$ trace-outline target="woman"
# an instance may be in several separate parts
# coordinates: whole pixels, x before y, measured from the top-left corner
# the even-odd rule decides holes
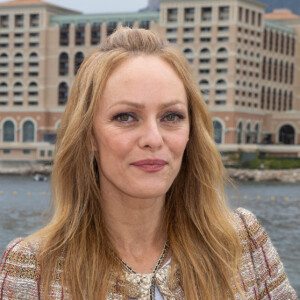
[[[2,258],[0,279],[1,299],[219,299],[297,299],[296,294],[290,285],[278,256],[269,239],[250,212],[240,209],[232,214],[224,203],[225,196],[223,188],[224,169],[214,143],[212,123],[195,81],[187,63],[180,53],[160,40],[158,36],[150,31],[134,29],[119,29],[85,59],[76,77],[61,125],[57,143],[57,150],[52,179],[55,214],[49,225],[29,238],[15,240],[7,248]]]

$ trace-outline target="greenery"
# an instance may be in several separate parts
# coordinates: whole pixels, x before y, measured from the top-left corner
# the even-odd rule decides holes
[[[254,169],[293,169],[300,168],[300,158],[296,158],[272,157],[261,157],[261,154],[259,152],[253,153],[253,159],[245,159],[244,152],[240,151],[236,153],[227,153],[227,159],[224,161],[225,167],[237,168]]]
[[[241,166],[247,168],[252,169],[291,169],[300,168],[300,159],[277,158],[276,158],[264,158],[260,159],[256,159],[251,161],[243,162]]]

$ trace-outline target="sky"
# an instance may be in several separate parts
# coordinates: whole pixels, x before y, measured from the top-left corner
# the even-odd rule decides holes
[[[84,13],[98,13],[119,12],[135,12],[142,8],[146,7],[148,2],[147,0],[44,0],[48,2],[71,9],[80,11]],[[0,0],[0,3],[8,1],[9,0]]]

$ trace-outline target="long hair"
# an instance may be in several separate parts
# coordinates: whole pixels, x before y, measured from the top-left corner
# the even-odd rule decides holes
[[[176,72],[184,84],[188,101],[190,124],[190,134],[179,173],[166,195],[165,216],[165,223],[172,252],[172,266],[175,262],[179,266],[181,282],[186,299],[203,299],[210,300],[234,298],[234,294],[240,290],[238,276],[241,249],[238,235],[234,227],[231,214],[226,205],[223,183],[225,176],[224,168],[214,142],[212,121],[189,66],[180,52],[160,39],[156,34],[148,30],[121,28],[114,33],[84,60],[77,74],[60,127],[56,147],[56,153],[52,177],[52,192],[55,209],[54,216],[48,225],[30,238],[40,238],[41,244],[41,251],[38,258],[41,266],[41,277],[45,298],[51,294],[51,282],[58,280],[74,300],[93,299],[106,299],[112,270],[120,270],[111,250],[113,246],[109,239],[103,219],[100,202],[100,191],[98,171],[92,147],[93,125],[97,104],[101,97],[108,78],[114,69],[124,61],[134,56],[145,55],[157,56],[166,61]]]

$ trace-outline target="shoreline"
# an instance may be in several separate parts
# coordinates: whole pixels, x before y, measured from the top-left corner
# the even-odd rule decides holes
[[[275,170],[267,169],[263,170],[253,169],[242,169],[226,168],[227,174],[233,179],[239,181],[252,181],[256,182],[273,181],[292,183],[300,182],[300,169],[287,169]],[[0,175],[25,175],[32,176],[36,174],[40,174],[48,176],[51,174],[52,169],[52,165],[46,165],[39,163],[24,163],[0,162]]]
[[[263,170],[255,169],[242,169],[226,168],[228,175],[233,179],[239,181],[246,181],[262,182],[275,181],[289,183],[295,183],[300,182],[300,169],[285,169],[275,170],[267,169]]]

